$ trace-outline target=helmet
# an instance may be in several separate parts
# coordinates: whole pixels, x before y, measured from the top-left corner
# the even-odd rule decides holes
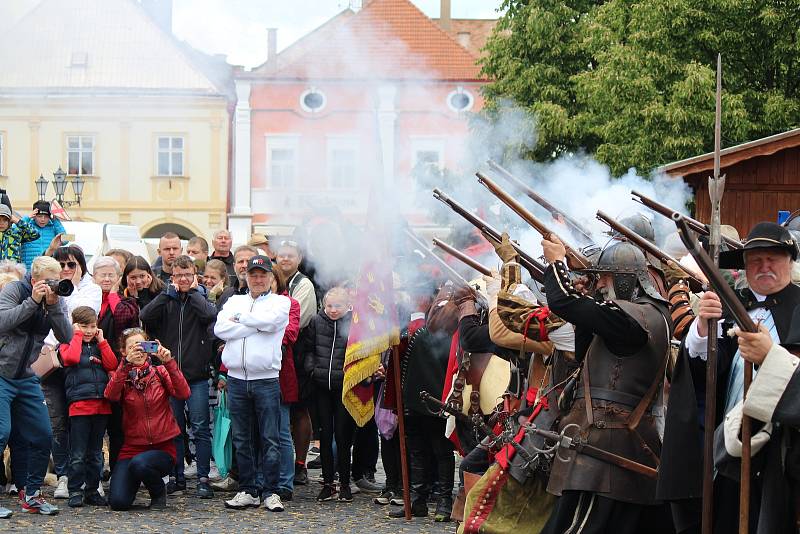
[[[580,272],[603,274],[611,274],[613,279],[614,293],[617,299],[624,300],[634,300],[644,292],[649,296],[658,300],[663,300],[662,296],[658,293],[651,283],[647,269],[647,263],[644,255],[639,248],[626,241],[618,241],[605,248],[598,259],[595,265]]]
[[[655,235],[652,223],[646,216],[641,213],[637,213],[633,215],[622,219],[619,222],[619,223],[650,242],[655,244]],[[616,238],[622,237],[619,233],[613,231],[612,236]]]

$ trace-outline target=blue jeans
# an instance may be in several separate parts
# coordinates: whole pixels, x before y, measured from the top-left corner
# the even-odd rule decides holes
[[[171,472],[173,468],[173,459],[169,454],[163,451],[152,450],[141,453],[131,459],[118,460],[115,464],[110,482],[109,497],[109,505],[114,510],[128,510],[134,501],[140,484],[144,483],[152,499],[161,496],[166,490],[165,485],[162,478]]]
[[[191,392],[189,399],[182,401],[174,398],[170,398],[173,413],[180,429],[185,428],[186,424],[184,406],[188,406],[189,416],[189,422],[195,441],[196,451],[197,473],[198,478],[207,478],[210,470],[211,446],[209,399],[209,388],[207,379],[189,384]],[[184,480],[184,435],[182,431],[174,440],[177,453],[174,474],[177,480]]]
[[[262,495],[267,496],[277,492],[279,483],[280,463],[280,433],[281,411],[280,391],[278,379],[244,380],[229,377],[227,389],[231,420],[232,438],[239,470],[239,489],[257,497]],[[257,456],[260,445],[260,466],[264,481],[261,488],[257,482],[256,471],[258,467]]]
[[[294,449],[290,426],[290,404],[280,403],[280,464],[279,489],[286,491],[293,491],[293,484],[295,471],[294,456]]]
[[[70,461],[68,475],[68,488],[70,495],[81,493],[88,495],[97,491],[101,478],[103,464],[102,447],[108,416],[103,415],[70,416]],[[85,491],[81,488],[85,483]]]
[[[25,485],[27,495],[34,495],[41,487],[49,460],[52,437],[50,421],[39,378],[35,376],[21,379],[6,379],[0,376],[0,450],[5,449],[13,425],[18,433],[19,443],[28,449],[28,469]],[[12,418],[12,402],[13,404],[13,421]]]

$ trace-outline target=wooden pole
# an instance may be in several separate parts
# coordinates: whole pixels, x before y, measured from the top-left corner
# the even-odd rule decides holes
[[[706,385],[704,427],[703,501],[702,506],[702,521],[701,528],[703,534],[713,534],[713,478],[714,456],[714,436],[717,408],[716,404],[717,382],[717,347],[718,321],[713,319],[708,321],[706,375]],[[708,181],[711,204],[711,220],[709,226],[709,255],[718,266],[721,239],[721,217],[720,213],[725,184],[725,176],[720,177],[721,125],[721,55],[717,57],[717,73],[714,138],[714,174]]]
[[[739,534],[748,534],[749,530],[750,477],[751,471],[751,425],[750,418],[743,414],[741,430],[742,452],[740,483],[739,526]],[[746,398],[750,386],[752,381],[753,369],[751,362],[744,361],[743,392],[743,398]]]
[[[405,428],[402,394],[401,373],[399,352],[398,345],[392,346],[392,364],[394,379],[394,384],[398,422],[398,426],[400,449],[401,477],[403,488],[403,499],[405,515],[405,520],[410,521],[412,517],[411,513],[410,490]]]

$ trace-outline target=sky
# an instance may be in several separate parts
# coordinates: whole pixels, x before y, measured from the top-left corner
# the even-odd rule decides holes
[[[358,0],[174,0],[173,31],[177,37],[208,53],[226,54],[230,63],[252,68],[264,62],[267,55],[267,27],[277,28],[278,49],[282,49],[323,23]],[[451,0],[453,18],[497,18],[497,10],[502,0]],[[412,0],[427,16],[438,17],[440,0]]]
[[[278,49],[283,49],[349,6],[360,5],[363,0],[173,0],[173,33],[206,53],[227,55],[230,63],[252,68],[265,62],[267,54],[267,28],[277,28]],[[451,0],[451,10],[453,18],[498,18],[497,10],[503,0]],[[40,0],[0,0],[0,31],[4,30],[37,5]],[[439,17],[440,0],[411,0],[428,16]]]

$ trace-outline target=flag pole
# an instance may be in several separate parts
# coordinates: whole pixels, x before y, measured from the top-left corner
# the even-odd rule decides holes
[[[394,379],[394,385],[398,423],[400,450],[401,476],[403,488],[403,503],[405,514],[405,520],[410,521],[412,517],[411,514],[410,491],[408,464],[405,429],[404,412],[402,394],[401,373],[399,352],[398,345],[392,345],[392,364]]]

